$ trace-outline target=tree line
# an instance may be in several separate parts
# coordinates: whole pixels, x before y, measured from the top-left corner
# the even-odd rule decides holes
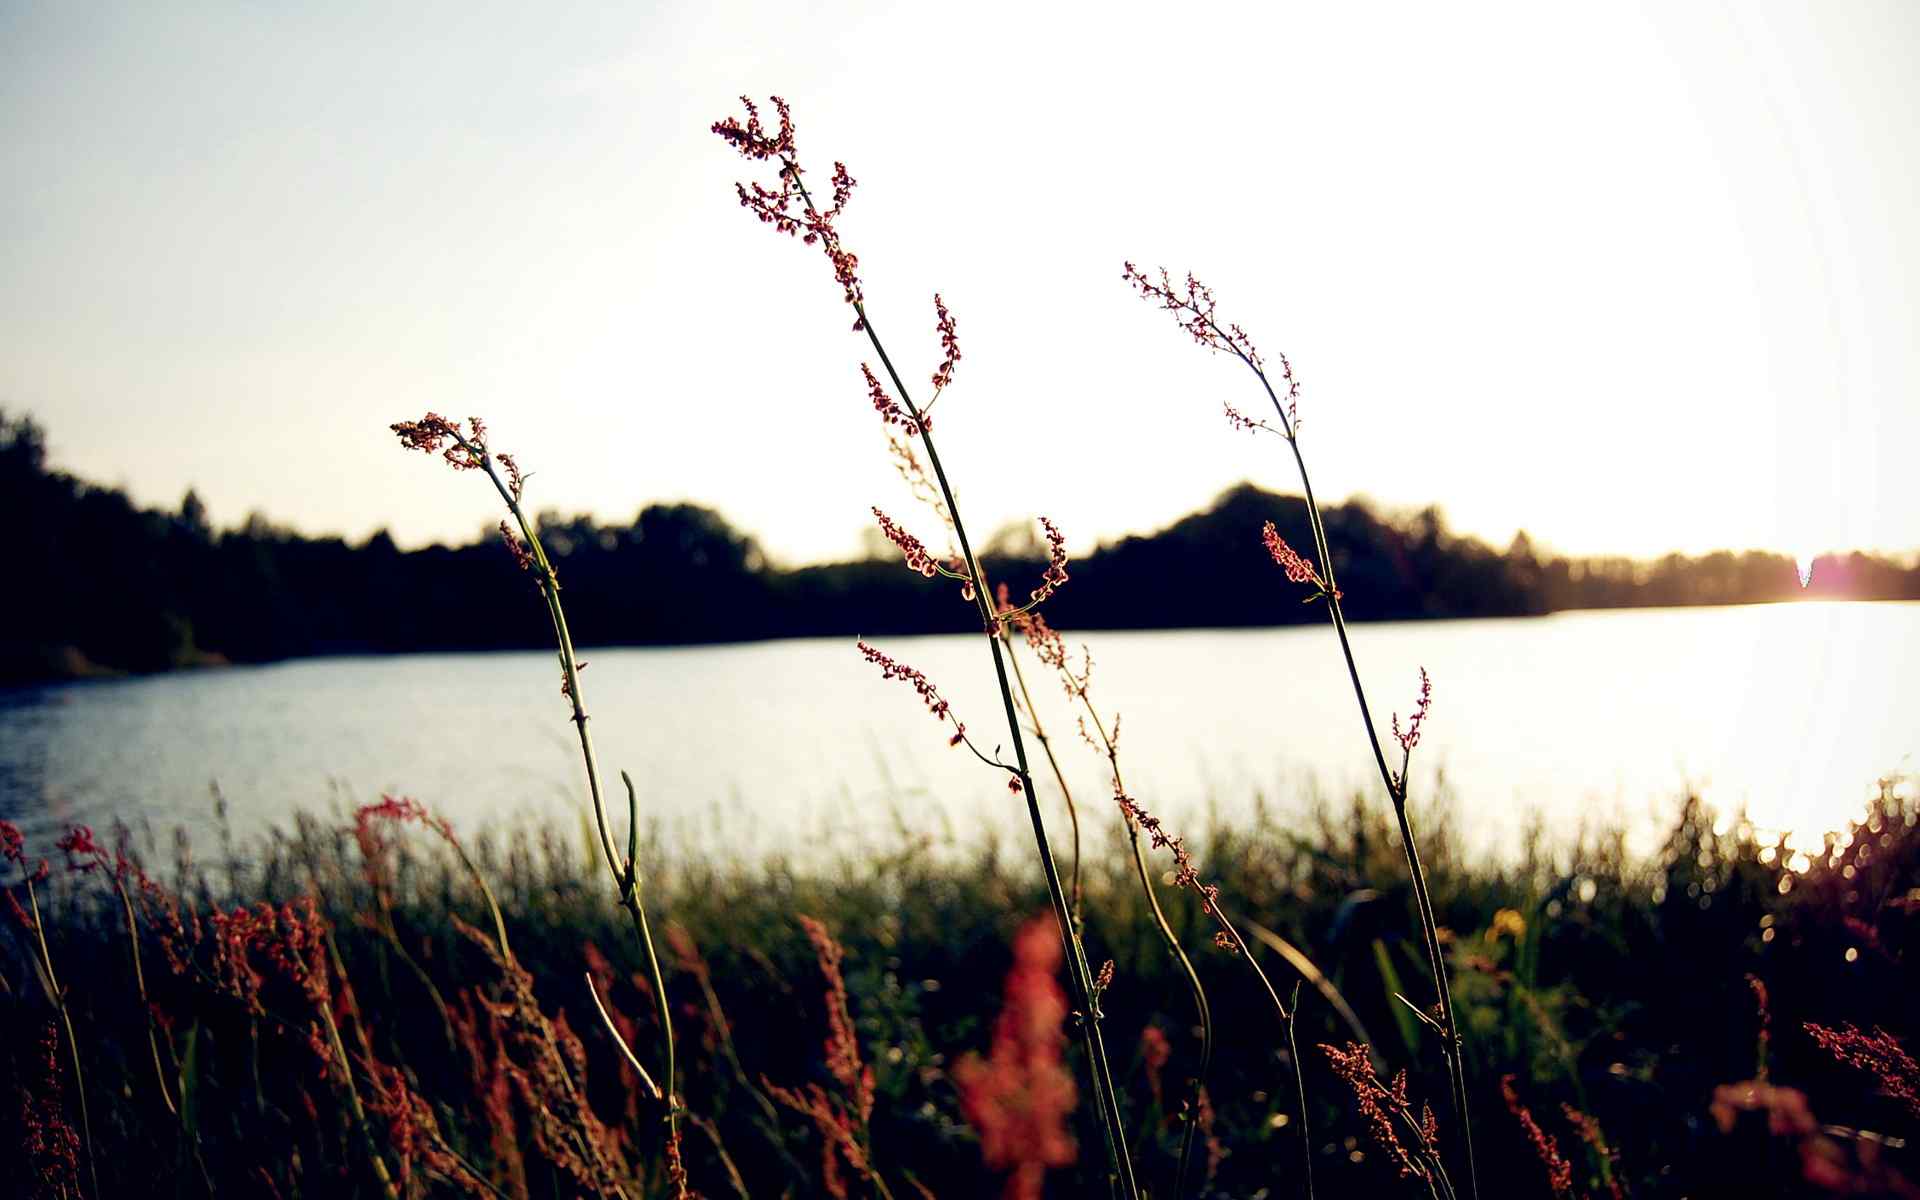
[[[49,467],[43,430],[29,417],[0,414],[0,503],[9,517],[7,619],[0,623],[0,681],[10,683],[325,654],[541,648],[548,644],[545,611],[536,589],[496,539],[402,551],[384,530],[359,543],[300,534],[255,515],[235,529],[216,530],[192,491],[173,512],[139,508],[122,492]],[[890,545],[866,559],[793,568],[772,563],[754,540],[709,507],[683,503],[647,505],[626,525],[548,512],[539,527],[564,586],[575,637],[583,646],[697,643],[805,636],[965,632],[972,608],[938,601],[950,581],[928,581],[906,570]],[[1347,614],[1361,620],[1523,616],[1580,608],[1767,602],[1803,595],[1792,558],[1755,551],[1657,559],[1543,557],[1523,532],[1503,551],[1448,530],[1439,508],[1392,515],[1358,499],[1324,511]],[[1267,558],[1257,533],[1268,519],[1304,543],[1305,502],[1244,484],[1159,532],[1121,539],[1069,564],[1073,581],[1048,603],[1049,620],[1063,630],[1270,626],[1325,619],[1317,606],[1301,605]],[[1809,594],[1876,599],[1920,599],[1920,567],[1854,553],[1818,562]],[[1044,549],[1031,534],[1005,531],[994,540],[988,568],[1021,599],[1045,569]]]

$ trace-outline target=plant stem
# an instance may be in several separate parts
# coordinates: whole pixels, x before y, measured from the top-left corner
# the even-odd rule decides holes
[[[28,874],[26,884],[35,935],[52,997],[61,1018],[69,1049],[87,1156],[92,1195],[97,1198],[101,1196],[98,1180],[85,1087],[78,1045],[65,996],[58,982],[44,930],[44,923],[38,906],[32,875]]]
[[[512,515],[533,558],[532,569],[547,608],[586,771],[598,839],[621,906],[626,909],[652,970],[659,1007],[666,1062],[664,1090],[670,1143],[679,1139],[679,1106],[675,1084],[675,1047],[670,1007],[657,954],[639,895],[639,871],[637,861],[637,804],[631,779],[626,777],[630,822],[627,854],[623,857],[617,853],[609,827],[601,778],[580,685],[580,667],[560,599],[558,577],[515,489],[500,475],[490,451],[455,431],[453,435],[468,454],[480,463]],[[508,955],[504,923],[483,878],[480,883],[492,912],[503,952]]]
[[[1454,1105],[1466,1161],[1469,1198],[1477,1200],[1478,1192],[1461,1044],[1434,910],[1406,808],[1406,779],[1396,778],[1387,763],[1357,669],[1339,597],[1331,549],[1294,427],[1263,369],[1241,349],[1238,343],[1213,324],[1214,332],[1259,379],[1275,409],[1302,483],[1315,547],[1324,575],[1324,592],[1377,768],[1394,808],[1415,895],[1427,956],[1438,996],[1443,1037],[1443,1056],[1450,1077]]]
[[[1078,1024],[1101,1113],[1111,1169],[1117,1186],[1127,1200],[1136,1200],[1139,1194],[1093,996],[1093,979],[1052,850],[1031,774],[1002,646],[996,634],[999,623],[984,575],[971,549],[957,504],[926,422],[896,370],[861,302],[853,303],[861,325],[919,433],[955,529],[993,661],[1017,768],[1015,773],[1025,797],[1043,871],[1070,969],[1071,996],[1079,1014]],[[810,195],[803,185],[798,189],[810,212],[818,213]],[[788,162],[787,167],[798,181],[798,167]]]
[[[1198,1129],[1198,1103],[1211,1063],[1214,1033],[1209,1001],[1196,971],[1164,913],[1147,867],[1138,824],[1123,807],[1122,811],[1133,862],[1155,926],[1189,982],[1201,1028],[1201,1049],[1198,1067],[1192,1076],[1186,1121],[1176,1173],[1174,1193],[1176,1199],[1183,1194]],[[1125,788],[1117,754],[1117,746],[1093,704],[1083,681],[1072,686],[1100,738],[1108,762],[1114,794],[1125,795]]]

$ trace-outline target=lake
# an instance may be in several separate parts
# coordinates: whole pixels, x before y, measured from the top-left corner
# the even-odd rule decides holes
[[[1492,853],[1511,850],[1529,813],[1558,836],[1618,823],[1640,850],[1657,845],[1687,787],[1766,830],[1791,830],[1801,842],[1856,815],[1880,776],[1911,772],[1920,742],[1920,605],[1807,602],[1766,606],[1569,613],[1536,619],[1366,624],[1352,631],[1376,719],[1410,711],[1423,665],[1434,679],[1434,706],[1413,765],[1415,799],[1446,786],[1468,843]],[[244,834],[304,809],[331,811],[390,792],[415,796],[467,828],[527,821],[578,831],[584,779],[553,656],[529,652],[341,658],[0,691],[0,809],[44,849],[66,824],[147,820],[163,832],[179,824],[209,847],[215,782]],[[889,841],[900,827],[970,842],[993,830],[1024,838],[1024,808],[998,773],[954,748],[907,684],[883,681],[844,638],[703,647],[588,649],[583,688],[609,784],[623,767],[638,781],[645,816],[669,851],[754,857]],[[1121,750],[1131,792],[1177,828],[1244,817],[1258,797],[1280,812],[1361,786],[1380,793],[1334,634],[1326,625],[1277,629],[1093,633],[1095,700],[1123,716]],[[882,638],[881,648],[927,673],[987,752],[1006,735],[987,650],[980,637]],[[1028,657],[1028,680],[1081,799],[1108,822],[1102,762],[1080,741],[1060,687]]]

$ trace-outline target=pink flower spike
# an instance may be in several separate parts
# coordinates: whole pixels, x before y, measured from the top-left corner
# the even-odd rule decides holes
[[[1404,753],[1410,754],[1419,741],[1422,725],[1430,709],[1432,694],[1432,684],[1423,666],[1420,670],[1421,685],[1419,698],[1406,730],[1402,732],[1397,711],[1392,718],[1392,728],[1395,737],[1402,747]]]
[[[1058,587],[1067,582],[1069,577],[1065,569],[1068,559],[1064,543],[1064,535],[1047,517],[1041,516],[1039,520],[1044,529],[1049,548],[1049,564],[1043,575],[1041,584],[1030,592],[1029,608],[1037,605],[1050,597]]]
[[[1262,541],[1274,562],[1284,570],[1290,581],[1297,583],[1309,583],[1315,586],[1322,595],[1330,591],[1319,575],[1312,561],[1300,555],[1279,535],[1273,522],[1269,521],[1263,526]],[[1332,595],[1337,599],[1342,597],[1342,593],[1333,590]]]
[[[932,376],[932,383],[936,393],[951,383],[955,366],[962,357],[957,343],[956,324],[940,295],[936,293],[934,300],[937,316],[937,326],[943,350],[943,360]]]
[[[863,641],[859,641],[856,646],[867,661],[881,668],[883,679],[899,679],[910,683],[937,720],[952,722],[955,732],[949,744],[956,745],[964,741],[965,727],[952,712],[949,703],[939,695],[937,689],[923,673],[894,659]]]

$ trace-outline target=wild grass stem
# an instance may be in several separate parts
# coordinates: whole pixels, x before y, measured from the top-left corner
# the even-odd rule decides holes
[[[1462,1047],[1430,892],[1407,811],[1407,784],[1404,767],[1398,776],[1389,768],[1353,654],[1323,519],[1299,443],[1296,401],[1300,387],[1284,354],[1278,357],[1288,396],[1283,403],[1249,337],[1236,325],[1221,326],[1215,317],[1212,292],[1189,275],[1183,297],[1163,270],[1158,286],[1128,262],[1123,273],[1130,286],[1175,315],[1177,322],[1201,344],[1231,353],[1258,378],[1279,425],[1248,419],[1228,406],[1227,417],[1237,428],[1275,433],[1288,444],[1302,485],[1315,551],[1323,573],[1318,597],[1326,600],[1378,773],[1393,805],[1416,902],[1426,952],[1438,999],[1443,1057],[1450,1077],[1470,1200],[1478,1198]]]

